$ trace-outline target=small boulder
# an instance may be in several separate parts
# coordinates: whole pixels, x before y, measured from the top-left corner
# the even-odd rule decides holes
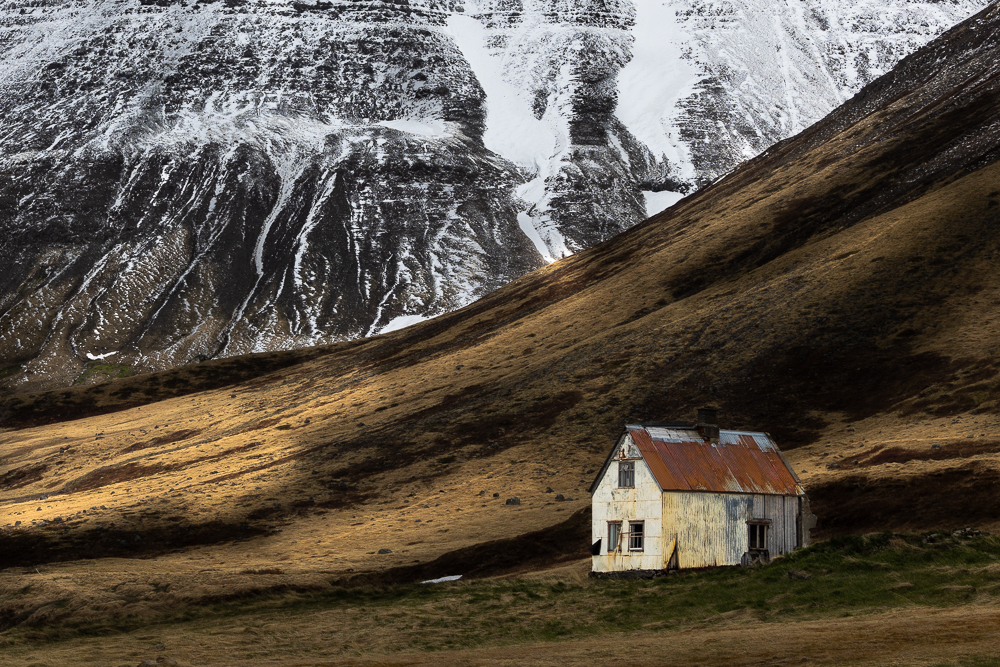
[[[520,505],[521,501],[519,497],[510,497],[512,498],[508,498],[505,502],[506,505]]]
[[[566,500],[565,496],[561,493],[557,493],[559,494],[556,494],[555,499],[557,501],[564,501]]]
[[[392,553],[392,550],[387,548],[382,548],[377,551],[377,554],[383,555],[384,554],[388,554]]]
[[[980,530],[970,527],[965,527],[967,528],[957,530],[952,533],[952,537],[959,539],[968,539],[972,537],[976,537],[982,534]]]
[[[492,497],[497,498],[501,497],[499,496],[501,495],[497,492],[492,494]]]

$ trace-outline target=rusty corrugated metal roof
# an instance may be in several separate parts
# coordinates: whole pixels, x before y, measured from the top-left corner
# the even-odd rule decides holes
[[[720,431],[719,443],[711,443],[703,440],[697,429],[647,427],[640,424],[626,426],[627,430],[662,489],[785,495],[800,495],[805,494],[794,474],[786,464],[773,441],[766,434],[735,431]]]

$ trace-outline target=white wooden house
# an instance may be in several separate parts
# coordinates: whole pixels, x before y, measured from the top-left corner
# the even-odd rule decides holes
[[[666,570],[747,564],[762,561],[806,545],[815,520],[797,476],[766,433],[719,430],[713,409],[700,409],[696,425],[677,423],[644,423],[627,425],[590,489],[593,509],[592,540],[593,572],[647,575]]]

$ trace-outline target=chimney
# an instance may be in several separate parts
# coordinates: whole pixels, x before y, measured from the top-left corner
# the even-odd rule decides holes
[[[717,418],[718,408],[704,407],[697,410],[697,422],[696,426],[704,439],[714,444],[719,442],[720,431]]]

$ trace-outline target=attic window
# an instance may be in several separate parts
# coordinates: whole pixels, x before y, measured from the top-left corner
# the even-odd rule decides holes
[[[618,487],[623,488],[634,488],[635,484],[635,465],[634,461],[620,461],[618,465]]]

